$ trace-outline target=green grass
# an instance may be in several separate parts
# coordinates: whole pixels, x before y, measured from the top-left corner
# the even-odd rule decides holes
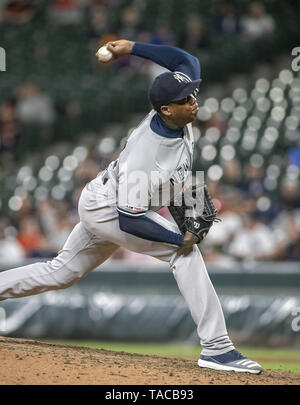
[[[77,346],[118,351],[141,354],[164,356],[179,357],[198,360],[201,351],[199,347],[188,345],[152,343],[139,343],[117,342],[76,341],[70,340],[56,340],[42,339],[46,342],[66,345]],[[264,369],[268,369],[290,371],[296,373],[300,373],[300,352],[296,350],[284,349],[239,347],[237,349],[250,359],[258,361]]]

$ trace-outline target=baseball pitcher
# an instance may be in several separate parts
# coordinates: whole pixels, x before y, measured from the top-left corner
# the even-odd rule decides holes
[[[236,350],[228,335],[221,306],[208,274],[201,254],[197,245],[205,236],[216,217],[216,212],[206,188],[202,187],[202,209],[187,217],[184,205],[177,207],[178,198],[183,203],[182,190],[192,168],[194,142],[191,122],[195,120],[198,110],[196,95],[201,84],[199,60],[181,49],[169,46],[148,44],[123,40],[108,42],[107,48],[113,55],[113,60],[129,54],[153,61],[169,70],[155,78],[148,91],[149,100],[153,108],[131,134],[118,158],[114,161],[83,189],[78,206],[80,221],[73,229],[63,248],[53,260],[43,263],[35,263],[0,273],[0,300],[29,296],[51,290],[68,288],[110,257],[120,246],[138,253],[149,255],[169,263],[175,279],[196,324],[202,350],[198,365],[212,369],[256,373],[261,373],[261,366],[245,357]],[[167,204],[174,218],[174,224],[161,216],[156,211]],[[197,199],[197,189],[193,187],[191,195]]]

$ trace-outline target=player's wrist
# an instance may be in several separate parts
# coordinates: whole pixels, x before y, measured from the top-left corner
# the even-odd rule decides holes
[[[134,46],[135,46],[136,42],[132,41],[128,41],[129,43],[129,54],[132,54]]]
[[[177,236],[177,244],[175,241],[175,245],[176,244],[181,247],[182,247],[184,242],[184,235],[180,234],[176,234]]]

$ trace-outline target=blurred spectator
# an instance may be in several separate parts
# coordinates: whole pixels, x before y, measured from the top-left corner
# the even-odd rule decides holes
[[[140,39],[140,34],[144,32],[139,10],[134,7],[131,6],[124,8],[121,12],[119,21],[115,29],[115,33],[117,36],[117,38],[125,38],[129,40],[136,41]],[[130,55],[126,55],[121,58],[114,61],[112,66],[117,69],[120,68],[126,68],[131,67],[137,65],[137,68],[139,68],[140,64],[139,58]]]
[[[223,203],[224,193],[220,183],[216,181],[208,180],[207,179],[206,183],[208,190],[213,199],[213,203],[215,204],[218,211],[219,212],[221,212],[223,209]]]
[[[271,229],[261,222],[259,211],[253,211],[250,216],[243,216],[244,226],[237,231],[228,249],[229,253],[239,260],[276,260],[281,253],[281,250]]]
[[[71,222],[69,215],[69,206],[67,202],[57,203],[55,207],[50,200],[43,200],[38,205],[38,212],[41,224],[51,247],[55,251],[59,251],[63,246],[72,229],[75,224]]]
[[[240,187],[242,183],[242,168],[241,163],[238,159],[234,158],[235,159],[227,160],[223,160],[221,164],[223,171],[223,176],[224,182],[225,182],[230,185],[240,188]]]
[[[7,225],[6,227],[5,221],[0,221],[0,265],[7,265],[20,262],[25,259],[26,255],[24,250],[18,241],[11,235],[7,237],[6,231]]]
[[[27,195],[22,198],[22,205],[20,209],[14,213],[14,214],[13,218],[15,223],[19,224],[23,217],[32,216],[35,214],[35,210],[33,204],[33,200],[29,193]]]
[[[223,136],[224,135],[228,128],[228,124],[227,123],[224,119],[220,112],[212,112],[211,115],[210,119],[207,121],[207,125],[219,129],[220,131],[221,136]]]
[[[280,191],[280,195],[281,205],[282,210],[286,210],[289,211],[300,207],[299,179],[292,180],[286,179],[284,179],[281,185]]]
[[[22,85],[19,91],[19,98],[17,104],[17,115],[21,122],[24,123],[52,124],[55,119],[55,110],[53,102],[47,94],[41,92],[38,86],[31,82],[27,82]]]
[[[8,3],[4,6],[3,15],[3,21],[8,23],[15,24],[24,24],[30,22],[34,15],[34,5],[36,2],[36,0],[12,0],[5,3]]]
[[[87,15],[89,26],[90,37],[93,38],[101,39],[101,45],[103,45],[109,41],[119,39],[119,38],[115,29],[113,29],[111,19],[110,17],[118,14],[119,10],[118,11],[119,5],[118,0],[87,0]]]
[[[299,263],[300,259],[300,235],[299,233],[295,236],[297,237],[289,238],[289,244],[285,246],[285,254],[282,260],[290,261],[294,261]]]
[[[28,258],[39,257],[46,257],[51,256],[55,254],[50,248],[48,241],[41,231],[38,223],[34,217],[27,216],[22,219],[19,224],[19,231],[17,237],[17,239],[24,249]]]
[[[22,218],[19,224],[19,231],[17,237],[18,241],[26,252],[26,257],[30,258],[35,257],[41,257],[46,256],[50,253],[49,244],[47,240],[41,231],[38,223],[34,217],[28,217],[30,216]]]
[[[109,22],[107,9],[103,7],[99,6],[97,7],[93,7],[89,9],[89,29],[90,37],[99,39],[104,35],[108,34],[111,32],[111,28]]]
[[[213,246],[222,248],[226,249],[228,244],[234,237],[237,231],[242,228],[243,224],[242,220],[243,210],[243,203],[241,194],[236,189],[232,188],[226,192],[222,191],[222,202],[221,209],[218,209],[219,215],[221,222],[215,224],[210,230],[205,240],[205,244],[209,246]],[[216,197],[216,193],[211,193],[215,201]]]
[[[84,11],[83,6],[85,2],[78,0],[52,0],[52,1],[48,9],[48,17],[49,21],[58,24],[68,25],[69,24],[79,24],[83,21],[84,15]]]
[[[201,18],[197,16],[192,16],[188,18],[186,23],[185,30],[184,34],[179,43],[181,48],[192,54],[197,54],[199,50],[206,50],[210,47],[210,43],[205,24]]]
[[[288,211],[282,211],[275,219],[271,224],[271,228],[277,240],[282,249],[282,254],[280,258],[281,260],[296,261],[300,261],[300,209],[296,210]]]
[[[230,3],[225,3],[221,6],[219,14],[216,17],[214,21],[214,30],[217,34],[221,35],[232,34],[240,34],[241,30],[241,19],[239,14],[236,9],[234,4],[229,2]]]
[[[288,243],[287,243],[283,246],[285,250],[285,255],[283,259],[285,260],[294,261],[300,261],[300,227],[298,222],[298,225],[295,216],[292,216],[287,223],[286,229],[287,239]],[[299,217],[300,212],[298,212],[298,219]]]
[[[120,16],[120,20],[119,25],[117,29],[118,37],[121,38],[125,38],[128,40],[136,41],[136,38],[141,31],[143,31],[143,27],[142,25],[140,13],[138,9],[130,6],[123,9]]]
[[[167,69],[162,67],[159,65],[149,60],[146,60],[141,62],[138,59],[137,64],[139,71],[149,77],[149,82],[150,82],[155,79],[155,77],[167,71]]]
[[[153,44],[159,45],[163,45],[176,46],[176,37],[175,33],[171,31],[169,27],[166,25],[160,25],[160,24],[155,27],[154,31],[150,37],[149,42]]]
[[[84,186],[90,181],[95,178],[100,171],[104,169],[104,166],[102,169],[101,167],[95,160],[92,153],[90,151],[90,156],[83,162],[79,165],[75,171],[74,176],[77,183],[78,184]]]
[[[276,27],[275,22],[272,16],[266,13],[265,9],[263,4],[259,2],[252,2],[250,5],[248,15],[242,19],[242,26],[243,36],[248,40],[253,40],[271,35],[275,30]]]
[[[15,102],[11,100],[4,103],[0,105],[0,148],[1,160],[4,159],[3,153],[10,156],[5,156],[12,160],[16,160],[16,149],[18,145],[21,133],[20,126],[16,116],[16,109]]]
[[[263,166],[257,166],[250,163],[245,164],[245,172],[243,185],[240,186],[242,191],[246,193],[249,198],[255,198],[263,194],[265,189],[264,186],[264,175],[265,175]]]
[[[220,112],[210,112],[209,110],[209,116],[207,117],[202,117],[198,115],[197,121],[193,124],[198,127],[202,130],[205,130],[211,127],[215,127],[215,128],[219,129],[222,136],[224,135],[228,127],[227,123],[224,119]]]
[[[246,196],[250,199],[258,197],[264,193],[264,175],[265,175],[263,167],[257,167],[249,163],[245,164],[244,173],[244,177],[242,171],[242,164],[238,159],[234,158],[234,159],[227,161],[223,160],[221,164],[223,169],[223,178],[226,183],[235,187]]]
[[[232,257],[228,255],[223,253],[219,248],[215,247],[211,247],[211,248],[205,250],[203,255],[204,257],[205,262],[208,263],[213,266],[218,267],[225,269],[232,270],[233,266],[237,265],[237,261]]]

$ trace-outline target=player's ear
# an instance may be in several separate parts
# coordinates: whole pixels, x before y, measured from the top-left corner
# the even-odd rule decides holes
[[[170,107],[169,105],[164,105],[160,107],[160,112],[165,115],[168,116],[172,115],[171,114]]]

